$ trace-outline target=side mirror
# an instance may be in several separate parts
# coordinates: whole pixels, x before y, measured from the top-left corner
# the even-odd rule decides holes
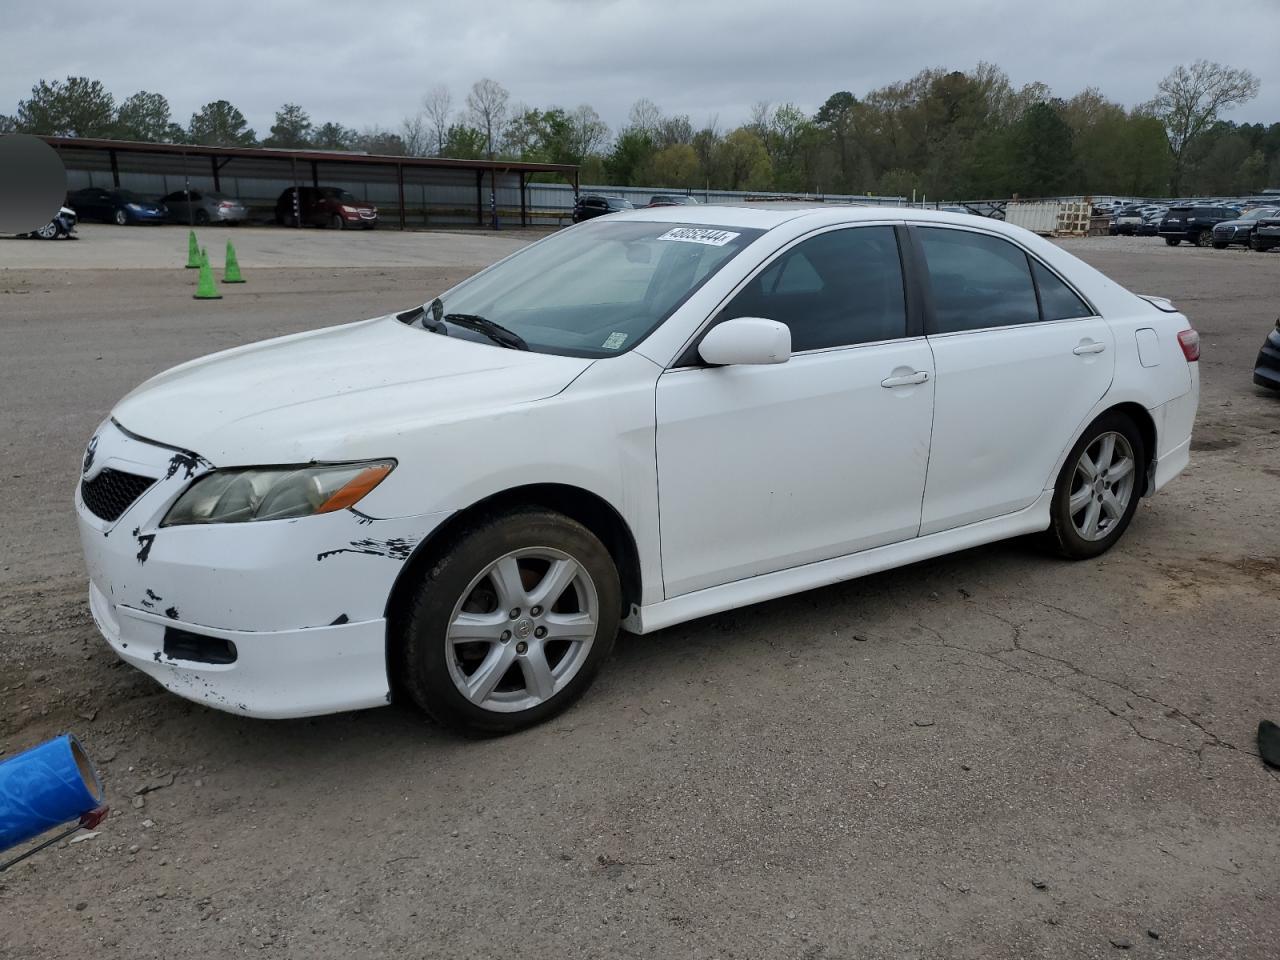
[[[698,350],[702,359],[708,363],[718,365],[750,365],[783,363],[791,358],[791,335],[788,327],[783,323],[763,318],[741,317],[725,321],[712,328],[703,339]]]

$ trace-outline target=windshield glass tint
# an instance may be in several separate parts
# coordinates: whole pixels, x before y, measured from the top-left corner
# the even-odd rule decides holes
[[[621,354],[642,340],[708,279],[763,231],[743,228],[639,221],[591,221],[565,230],[522,251],[446,294],[431,311],[447,317],[450,313],[480,315],[520,335],[534,351],[586,357],[603,357]]]

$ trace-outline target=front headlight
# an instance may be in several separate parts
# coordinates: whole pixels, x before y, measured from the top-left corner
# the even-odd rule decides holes
[[[129,209],[135,211],[140,211],[143,209],[141,205],[136,203],[127,203],[126,206]]]
[[[341,205],[341,210],[346,213],[350,214],[354,214],[358,212],[358,209],[352,206],[348,205]]]
[[[162,526],[214,523],[229,523],[296,518],[331,512],[352,506],[375,488],[394,468],[395,460],[289,467],[252,468],[216,470],[196,481],[182,494],[163,520]]]

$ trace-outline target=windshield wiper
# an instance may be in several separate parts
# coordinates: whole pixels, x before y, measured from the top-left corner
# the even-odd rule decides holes
[[[445,313],[442,319],[461,327],[481,333],[499,345],[508,348],[529,351],[529,345],[519,334],[483,316],[464,313]]]

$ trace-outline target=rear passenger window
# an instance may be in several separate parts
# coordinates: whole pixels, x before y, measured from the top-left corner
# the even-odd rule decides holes
[[[921,227],[916,229],[924,251],[932,290],[937,333],[946,333],[1036,322],[1041,318],[1027,256],[1020,248],[997,237],[961,230]]]
[[[1048,320],[1072,319],[1092,316],[1093,312],[1061,279],[1037,261],[1032,260],[1032,269],[1040,297],[1040,303],[1043,319]]]
[[[791,330],[793,352],[898,338],[906,335],[906,313],[902,271],[896,236],[891,226],[867,226],[830,231],[801,242],[787,251],[748,283],[723,311],[722,318],[761,317],[785,323]]]

